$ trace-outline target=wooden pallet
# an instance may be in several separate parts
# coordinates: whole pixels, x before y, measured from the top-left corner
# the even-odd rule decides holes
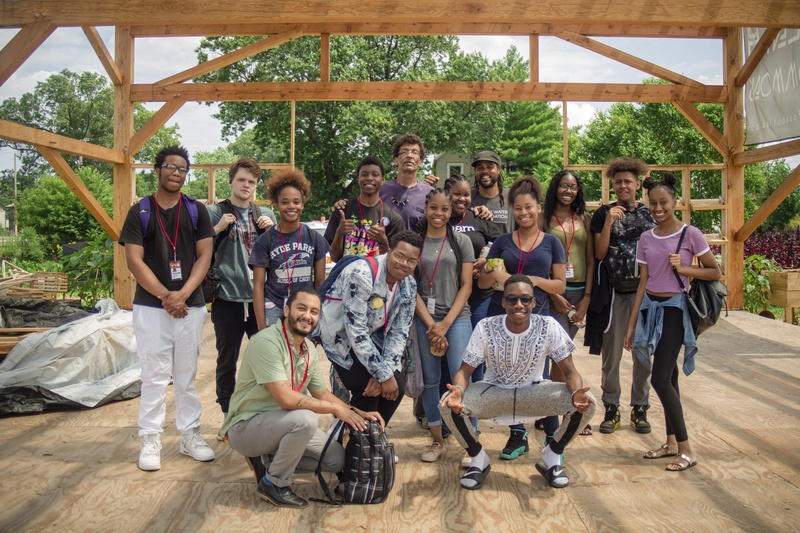
[[[23,339],[33,334],[45,331],[52,328],[31,327],[29,328],[0,328],[0,360],[3,360],[8,353]]]

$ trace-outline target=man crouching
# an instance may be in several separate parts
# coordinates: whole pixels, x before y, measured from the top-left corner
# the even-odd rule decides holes
[[[468,417],[497,419],[498,424],[517,423],[537,417],[552,415],[566,415],[567,422],[560,426],[551,443],[541,451],[542,462],[536,463],[536,468],[552,487],[563,488],[570,482],[561,465],[564,448],[592,418],[596,408],[596,401],[574,366],[571,354],[575,346],[554,318],[530,314],[534,304],[533,282],[527,276],[519,274],[508,278],[504,285],[503,306],[507,314],[484,319],[476,326],[462,359],[462,364],[440,405],[440,409],[447,424],[456,429],[455,436],[471,458],[471,465],[459,482],[465,489],[474,490],[480,488],[490,470],[490,458],[479,442]],[[567,378],[565,383],[550,382],[542,379],[545,357],[550,357]],[[483,381],[469,384],[474,369],[485,362],[486,368]]]
[[[332,414],[350,426],[363,430],[367,427],[365,420],[378,421],[383,427],[384,421],[378,413],[352,409],[327,390],[314,345],[307,339],[319,321],[321,305],[319,296],[312,287],[299,287],[292,290],[284,309],[285,319],[261,331],[251,339],[244,352],[228,415],[220,431],[232,448],[245,456],[258,481],[257,495],[278,507],[304,508],[309,503],[290,490],[293,472],[314,472],[328,436],[318,426],[317,414]],[[344,448],[337,442],[332,442],[322,460],[322,471],[340,473],[344,467]]]

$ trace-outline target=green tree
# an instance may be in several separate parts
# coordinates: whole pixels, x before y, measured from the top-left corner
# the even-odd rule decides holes
[[[548,180],[563,167],[561,153],[563,144],[560,113],[546,102],[516,102],[510,106],[504,135],[498,145],[498,154],[509,162],[509,166],[523,174],[533,174],[541,181]]]
[[[45,240],[51,254],[55,252],[56,245],[61,243],[92,240],[104,234],[100,226],[60,177],[44,173],[35,186],[22,192],[18,204],[19,223],[21,227],[32,229]],[[92,168],[85,167],[78,170],[77,174],[107,212],[111,212],[113,200],[113,189],[109,177]]]
[[[441,153],[448,150],[471,152],[478,148],[496,145],[503,131],[502,103],[470,102],[341,102],[298,102],[296,106],[296,165],[306,173],[313,185],[312,199],[306,207],[304,217],[313,218],[329,213],[330,206],[336,199],[355,194],[354,171],[359,159],[368,154],[377,155],[390,169],[392,141],[400,134],[413,131],[423,137],[428,153]],[[523,81],[527,75],[527,65],[514,48],[502,60],[490,62],[480,54],[465,54],[459,50],[457,37],[333,36],[331,40],[331,79],[335,81],[437,81],[474,80]],[[267,51],[200,78],[204,81],[232,82],[249,81],[306,81],[319,79],[319,37],[303,37]],[[284,162],[289,160],[290,103],[286,102],[225,102],[217,115],[223,125],[223,135],[229,137],[252,129],[252,142],[274,161]],[[205,38],[197,50],[199,62],[207,61],[210,56],[229,52],[254,42],[255,38]]]

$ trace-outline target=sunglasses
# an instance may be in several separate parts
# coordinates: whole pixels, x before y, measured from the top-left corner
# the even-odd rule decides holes
[[[534,301],[534,297],[529,295],[524,295],[520,296],[514,295],[504,296],[505,301],[512,306],[513,306],[520,302],[526,307],[531,305]]]

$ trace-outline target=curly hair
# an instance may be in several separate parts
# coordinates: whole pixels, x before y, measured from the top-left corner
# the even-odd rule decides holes
[[[643,160],[625,157],[608,160],[608,168],[606,172],[606,177],[613,180],[616,174],[622,172],[629,172],[638,177],[646,175],[649,169],[648,165]]]
[[[677,184],[677,177],[671,172],[666,172],[662,180],[658,181],[650,177],[645,178],[642,185],[647,190],[649,195],[655,188],[663,188],[671,195],[673,199],[676,199],[675,185]]]
[[[537,203],[542,204],[542,194],[541,185],[537,179],[531,176],[525,176],[514,182],[514,183],[510,188],[508,194],[508,199],[512,208],[517,197],[528,194],[534,197]]]
[[[277,172],[268,179],[267,184],[269,198],[273,204],[277,204],[280,193],[284,188],[290,186],[299,190],[303,198],[304,203],[308,201],[311,196],[311,184],[302,171],[298,169],[284,169]]]
[[[418,135],[411,133],[400,136],[396,141],[395,141],[392,148],[393,158],[399,157],[401,148],[405,145],[412,145],[417,144],[420,148],[420,160],[425,160],[426,152],[422,139]]]
[[[582,215],[586,210],[586,206],[583,189],[582,181],[576,173],[570,170],[562,170],[554,175],[550,183],[545,196],[544,209],[544,219],[547,225],[554,214],[557,203],[558,188],[563,178],[567,176],[571,176],[575,178],[578,188],[575,198],[570,205],[571,210],[578,215]]]
[[[239,169],[244,169],[253,175],[257,181],[261,178],[262,171],[257,161],[251,158],[244,157],[237,160],[230,165],[228,174],[229,184],[233,181],[235,175]]]
[[[162,149],[156,156],[154,166],[156,171],[160,170],[167,156],[174,155],[182,157],[186,162],[187,168],[190,168],[190,163],[188,150],[184,146],[173,145]]]
[[[368,155],[361,160],[357,167],[356,176],[358,176],[362,167],[369,165],[377,166],[380,170],[381,176],[385,176],[385,170],[383,164],[378,157],[372,155]]]

